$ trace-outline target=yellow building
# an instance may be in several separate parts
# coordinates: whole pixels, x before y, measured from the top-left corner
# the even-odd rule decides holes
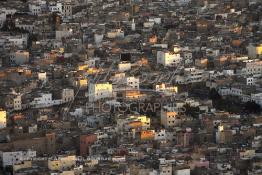
[[[95,101],[106,98],[109,98],[113,96],[113,88],[112,84],[108,83],[98,83],[96,84],[90,84],[89,89],[89,101]]]
[[[59,174],[61,175],[75,175],[75,172],[73,171],[63,171],[63,172]]]
[[[162,108],[161,113],[161,123],[165,128],[172,127],[173,127],[178,123],[177,118],[177,113],[176,111],[172,111],[164,110]]]
[[[257,46],[256,49],[256,54],[258,55],[262,55],[262,44],[261,44]]]
[[[16,171],[20,170],[21,169],[31,168],[32,166],[32,161],[23,161],[23,163],[19,164],[13,165],[13,170]]]
[[[79,80],[78,81],[78,85],[80,89],[84,89],[87,88],[88,84],[88,80],[86,79],[81,79]]]
[[[88,65],[79,65],[78,68],[79,71],[84,70],[86,70],[88,67]]]
[[[132,122],[136,121],[139,122],[141,127],[145,129],[149,128],[150,126],[151,119],[149,117],[142,115],[140,116],[131,116],[128,118],[135,121]]]
[[[173,93],[177,93],[178,91],[178,87],[177,86],[173,86],[167,85],[163,83],[159,84],[157,84],[156,87],[156,91],[167,92]]]
[[[0,110],[0,129],[1,129],[5,128],[7,124],[6,111],[2,110]]]
[[[96,68],[88,68],[86,72],[89,74],[95,74],[101,71],[100,69]]]
[[[251,58],[257,58],[257,57],[262,55],[262,44],[249,44],[247,48],[248,52],[248,56]]]
[[[60,171],[70,168],[74,167],[76,164],[76,156],[74,155],[72,156],[70,156],[60,157],[56,159],[52,160],[48,160],[48,166],[49,170],[56,171]]]
[[[155,135],[155,131],[153,130],[144,130],[142,131],[141,132],[140,138],[142,141],[147,140],[154,140]]]

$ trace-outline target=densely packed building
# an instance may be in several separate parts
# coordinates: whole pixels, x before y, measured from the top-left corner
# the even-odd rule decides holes
[[[160,175],[262,175],[262,61],[262,0],[2,0],[0,4],[0,165],[0,174],[29,175]]]

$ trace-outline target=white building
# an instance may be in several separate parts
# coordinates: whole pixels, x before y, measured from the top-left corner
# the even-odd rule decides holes
[[[67,30],[66,29],[64,30],[57,30],[56,33],[56,40],[62,40],[60,39],[64,38],[68,37],[72,35],[72,30],[71,29]]]
[[[31,108],[40,108],[49,107],[54,105],[58,105],[62,104],[62,100],[61,99],[57,100],[53,100],[52,98],[52,94],[50,93],[44,93],[40,94],[40,97],[38,97],[34,98],[32,102],[29,104],[33,107]]]
[[[97,140],[100,140],[105,139],[109,137],[107,133],[105,132],[98,131],[98,132],[93,133],[96,134],[97,138]]]
[[[120,62],[118,65],[118,69],[120,72],[124,72],[130,70],[131,68],[131,63],[129,62]]]
[[[154,140],[160,140],[158,141],[165,140],[167,139],[167,134],[165,129],[162,129],[158,131],[155,131],[155,135]]]
[[[158,51],[157,54],[157,63],[160,64],[164,65],[165,66],[173,66],[178,65],[182,60],[182,56],[181,58],[180,53],[172,53],[168,51]]]
[[[6,128],[7,124],[6,111],[2,110],[0,110],[0,129]]]
[[[124,36],[124,31],[120,30],[122,29],[117,29],[115,30],[114,30],[107,32],[107,37],[111,39],[118,38],[123,38]]]
[[[21,110],[22,108],[22,99],[21,95],[17,95],[13,100],[13,107],[15,111],[17,110]]]
[[[253,77],[247,77],[246,80],[246,85],[254,85],[256,81],[257,80]]]
[[[10,62],[18,65],[24,64],[29,62],[29,53],[30,52],[21,50],[19,51],[18,51],[14,53],[13,52],[10,56]]]
[[[37,125],[38,124],[34,124],[28,127],[28,133],[36,133],[38,128]]]
[[[166,128],[175,126],[177,123],[177,111],[173,110],[163,109],[161,109],[161,124]]]
[[[62,3],[61,2],[58,2],[54,3],[50,3],[48,7],[49,11],[52,12],[58,12],[63,13],[62,7]]]
[[[193,67],[194,68],[185,68],[184,70],[186,77],[186,82],[189,83],[201,82],[203,80],[204,76],[204,70],[198,69],[197,69]]]
[[[0,11],[0,28],[2,28],[4,23],[6,20],[6,16],[8,15],[12,15],[17,12],[16,11],[15,9],[11,9],[1,8]]]
[[[257,74],[261,75],[262,71],[262,61],[252,61],[254,62],[250,62],[246,63],[246,75],[255,75]]]
[[[113,91],[112,84],[108,83],[99,83],[95,84],[91,83],[89,86],[89,101],[92,102],[102,99],[107,98],[109,98],[113,96]]]
[[[66,103],[71,101],[74,100],[74,89],[63,89],[62,92],[62,103]]]
[[[94,36],[95,43],[98,45],[101,44],[102,40],[103,42],[104,35],[103,34],[99,34],[95,33]]]
[[[247,48],[248,52],[248,56],[251,58],[256,58],[262,55],[262,44],[257,44],[259,45],[255,44],[252,44],[250,43]]]
[[[157,90],[155,91],[161,92],[165,92],[166,95],[170,94],[173,95],[171,94],[176,94],[178,91],[178,87],[176,86],[168,85],[164,83],[160,83],[162,84],[156,84],[155,89]]]
[[[190,169],[178,169],[180,170],[175,170],[175,175],[190,175]]]
[[[26,48],[28,44],[28,34],[17,34],[19,35],[12,36],[8,36],[6,37],[8,40],[10,42],[14,45],[18,47],[20,49]]]
[[[136,89],[139,89],[139,78],[131,77],[126,77],[126,85]]]
[[[12,166],[16,164],[21,164],[23,161],[28,160],[29,160],[36,157],[36,151],[35,151],[27,150],[29,151],[25,151],[9,152],[0,152],[1,162],[2,160],[2,166],[4,167],[8,166]]]
[[[191,0],[178,0],[176,1],[179,6],[187,5],[187,4],[191,2]]]
[[[38,79],[42,81],[47,81],[47,73],[45,72],[39,72],[38,75]]]
[[[159,175],[172,175],[172,164],[166,163],[164,164],[160,164],[159,167],[159,171],[160,171]]]
[[[0,28],[2,28],[4,24],[4,23],[6,20],[6,16],[5,12],[1,11],[0,12]]]
[[[235,87],[222,87],[218,89],[218,93],[222,96],[232,95],[233,96],[242,96],[243,94],[243,92],[241,88]]]
[[[143,28],[152,28],[154,26],[155,22],[153,21],[146,21],[148,22],[144,22],[143,26],[145,27]]]
[[[132,115],[125,118],[121,118],[117,119],[117,131],[127,131],[131,129],[139,129],[146,130],[150,128],[151,120],[150,118],[144,115]],[[135,123],[140,123],[142,124],[137,126],[132,125]]]
[[[33,4],[29,4],[29,10],[32,15],[38,15],[42,13],[42,9],[40,4],[36,3],[31,3]]]
[[[251,94],[251,101],[253,101],[261,106],[262,106],[262,93],[258,93],[256,94]]]
[[[71,17],[72,15],[72,11],[73,5],[71,1],[72,0],[66,0],[63,4],[62,8],[62,12],[63,16],[67,17]]]

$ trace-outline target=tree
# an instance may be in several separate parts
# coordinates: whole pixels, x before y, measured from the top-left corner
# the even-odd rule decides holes
[[[222,97],[221,96],[217,91],[216,89],[212,88],[209,93],[209,97],[212,101],[216,101],[221,100]]]
[[[256,103],[252,101],[252,103],[250,100],[248,103],[247,101],[244,105],[244,110],[249,113],[254,113],[259,114],[261,112],[261,108],[260,105],[259,105]]]
[[[184,104],[185,114],[193,118],[198,118],[199,114],[199,107],[193,107],[188,104],[186,104],[185,106]]]

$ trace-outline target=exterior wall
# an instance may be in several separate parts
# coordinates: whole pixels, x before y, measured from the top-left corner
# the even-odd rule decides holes
[[[97,136],[95,134],[91,134],[89,135],[84,135],[80,136],[80,155],[83,156],[87,156],[89,153],[89,147],[97,140]]]
[[[147,131],[143,130],[145,131],[141,131],[140,139],[143,141],[146,140],[153,140],[155,135],[155,131],[153,130],[145,130]]]
[[[51,154],[55,153],[56,147],[55,141],[56,141],[54,132],[53,134],[48,134],[44,137],[41,137],[29,139],[17,140],[10,143],[9,142],[9,147],[13,147],[14,150],[24,150],[33,149],[39,154],[47,154],[45,153]]]
[[[29,4],[29,11],[32,13],[30,14],[36,15],[40,15],[38,14],[42,13],[41,6],[37,4]]]
[[[248,75],[252,75],[257,74],[261,75],[262,71],[262,61],[256,61],[254,62],[246,63],[246,74]]]
[[[97,132],[95,133],[97,137],[97,140],[99,140],[103,139],[108,138],[108,134],[103,132]]]
[[[2,28],[4,24],[4,23],[6,20],[6,14],[3,12],[1,12],[0,15],[0,28]],[[1,10],[1,9],[0,8],[0,10]]]
[[[242,89],[235,88],[231,88],[231,94],[237,96],[241,96],[242,94]]]
[[[16,53],[10,55],[10,62],[13,63],[17,64],[18,65],[24,64],[29,62],[29,52],[25,51],[19,51],[15,52]]]
[[[63,89],[62,92],[62,103],[66,103],[71,101],[74,100],[74,90],[72,89]]]
[[[180,170],[176,170],[175,175],[190,175],[190,169],[182,169]]]
[[[242,96],[243,94],[242,93],[242,89],[234,88],[229,88],[223,87],[225,88],[219,88],[218,93],[223,96],[231,95],[238,96]]]
[[[203,80],[203,76],[204,70],[201,70],[193,68],[191,70],[186,72],[186,81],[189,83],[199,82]]]
[[[0,110],[0,129],[6,128],[7,124],[6,111],[4,111]]]
[[[251,101],[253,101],[260,105],[261,107],[262,105],[262,93],[257,93],[259,94],[251,94]]]
[[[89,101],[91,102],[106,98],[108,98],[112,97],[113,93],[112,84],[106,83],[101,83],[99,84],[90,84],[89,89]]]
[[[246,79],[246,84],[249,85],[254,85],[255,81],[256,80],[252,77],[250,77]]]
[[[119,63],[118,68],[119,71],[122,72],[127,71],[131,69],[131,63],[126,63],[122,62],[124,63]]]
[[[177,93],[178,91],[178,87],[176,86],[167,86],[163,83],[161,84],[157,84],[156,87],[156,91],[166,92],[173,93]]]
[[[171,127],[176,125],[176,120],[177,112],[172,111],[174,112],[172,112],[161,110],[161,124],[165,126],[163,127],[169,128],[167,127]]]
[[[88,85],[88,80],[86,79],[80,79],[79,81],[78,79],[77,86],[81,89],[86,89]]]
[[[167,139],[167,135],[165,130],[163,129],[158,132],[158,130],[157,132],[156,130],[154,139],[157,140],[166,140]]]
[[[62,9],[62,11],[63,15],[67,17],[72,16],[72,4],[70,3],[64,3]]]
[[[59,157],[58,159],[52,160],[48,160],[48,166],[49,170],[56,171],[54,170],[59,171],[60,171],[72,168],[73,167],[76,165],[76,156],[67,156],[65,157]]]
[[[120,38],[124,37],[124,33],[125,32],[121,31],[121,29],[118,29],[114,31],[107,32],[107,37],[112,39],[115,38]]]
[[[39,72],[38,75],[38,79],[42,81],[46,81],[47,79],[47,73],[45,72]]]
[[[50,5],[48,8],[50,12],[58,12],[63,13],[62,7],[62,3],[57,3],[54,5]]]
[[[17,96],[17,97],[13,99],[13,104],[14,106],[13,105],[14,110],[21,110],[22,108],[22,100],[20,95]]]
[[[160,64],[164,65],[165,66],[172,66],[176,65],[180,63],[182,59],[179,53],[175,53],[173,54],[168,52],[158,51],[157,54],[157,63]]]
[[[35,25],[33,24],[20,24],[16,23],[15,25],[16,27],[27,31],[31,33],[33,32],[34,28]]]
[[[190,0],[179,0],[177,1],[178,5],[186,5],[192,1]]]
[[[251,58],[257,58],[257,57],[262,55],[262,44],[258,45],[258,46],[251,44],[247,47],[248,52],[248,56]]]
[[[47,134],[46,135],[46,145],[45,143],[46,147],[47,153],[52,154],[54,154],[56,151],[56,134],[54,133],[49,133]]]
[[[27,47],[28,43],[28,35],[26,34],[22,34],[20,35],[14,36],[10,36],[7,38],[9,42],[13,43],[13,44],[19,48],[23,48]]]
[[[127,77],[126,80],[127,85],[132,87],[133,88],[139,89],[139,78],[131,77]]]
[[[13,170],[16,171],[21,170],[19,169],[31,168],[32,166],[32,161],[23,161],[21,164],[13,165]]]
[[[17,10],[13,9],[0,8],[0,28],[4,26],[3,25],[6,20],[6,15],[13,15],[13,14],[17,12],[15,11]]]
[[[57,40],[61,40],[63,38],[69,37],[72,33],[70,31],[64,30],[57,30],[56,33],[56,38]]]
[[[32,126],[29,126],[28,129],[28,133],[36,133],[37,131],[37,125],[36,124]]]
[[[24,160],[30,159],[36,157],[36,151],[29,151],[25,152],[21,151],[16,151],[18,152],[3,152],[1,153],[2,165],[4,167],[9,166],[7,165],[21,164],[23,161]]]
[[[53,105],[52,94],[43,94],[39,97],[37,98],[33,98],[35,99],[31,102],[31,106],[34,108],[46,107],[51,106]]]
[[[172,165],[167,164],[161,165],[161,163],[159,168],[160,172],[159,175],[172,175]]]
[[[184,132],[180,133],[177,133],[176,139],[177,143],[177,145],[185,147],[189,146],[192,140],[192,133],[188,132]]]

